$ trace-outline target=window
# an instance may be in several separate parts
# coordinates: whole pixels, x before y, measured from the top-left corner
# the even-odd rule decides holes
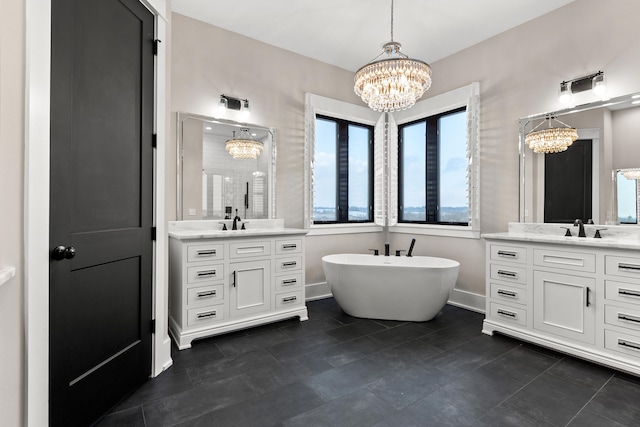
[[[399,139],[398,149],[399,167],[398,192],[399,198],[399,222],[467,226],[469,222],[469,203],[467,173],[468,166],[467,151],[467,116],[466,107],[460,108],[399,125],[398,129]]]
[[[317,224],[363,222],[372,222],[373,188],[373,126],[361,124],[345,120],[317,115],[315,123],[315,142],[314,169],[313,222]]]
[[[637,180],[625,178],[621,171],[617,171],[616,180],[617,187],[616,192],[618,218],[617,219],[620,224],[638,224],[638,195]]]

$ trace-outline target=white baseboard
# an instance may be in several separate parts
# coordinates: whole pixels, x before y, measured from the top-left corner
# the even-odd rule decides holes
[[[320,282],[322,283],[308,284],[305,287],[305,300],[310,301],[332,297],[332,294],[328,285],[326,282]]]
[[[448,302],[448,304],[480,313],[485,313],[485,297],[486,296],[465,291],[454,289]],[[320,282],[322,283],[308,284],[305,287],[305,297],[306,301],[312,301],[332,297],[331,292],[326,282]]]
[[[485,297],[486,296],[462,290],[454,289],[451,294],[448,304],[473,311],[481,313],[486,313],[486,308]]]

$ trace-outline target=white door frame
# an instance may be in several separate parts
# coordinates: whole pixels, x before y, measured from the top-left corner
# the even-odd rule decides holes
[[[49,376],[49,262],[50,112],[51,18],[51,0],[25,0],[25,165],[24,188],[25,338],[25,424],[29,426],[48,426]],[[166,43],[159,44],[156,67],[154,127],[157,134],[157,147],[154,158],[154,222],[157,228],[157,239],[154,246],[153,265],[153,315],[156,320],[156,333],[153,338],[152,376],[156,376],[171,365],[170,350],[170,339],[167,332],[167,235],[165,213],[166,117]],[[168,11],[166,0],[140,0],[156,16],[156,39],[166,41]]]

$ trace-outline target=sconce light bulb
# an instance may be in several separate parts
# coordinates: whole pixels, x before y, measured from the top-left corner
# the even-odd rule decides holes
[[[242,116],[244,119],[248,119],[250,115],[251,111],[249,101],[247,100],[243,100],[242,109]]]
[[[223,114],[227,108],[228,107],[228,103],[227,99],[223,96],[221,96],[219,100],[218,108],[218,112],[219,114]]]
[[[597,74],[593,79],[592,85],[593,91],[596,95],[601,96],[605,94],[606,92],[606,83],[604,74]]]
[[[562,82],[560,85],[559,94],[559,102],[563,104],[567,104],[571,101],[570,83],[566,82]]]

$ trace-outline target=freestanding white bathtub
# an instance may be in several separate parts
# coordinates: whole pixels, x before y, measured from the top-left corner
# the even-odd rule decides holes
[[[334,254],[322,257],[323,268],[327,282],[336,301],[345,313],[356,317],[405,321],[427,321],[433,319],[444,307],[456,283],[460,264],[456,261],[443,258],[419,256],[408,257],[404,256],[377,256],[366,254]]]

